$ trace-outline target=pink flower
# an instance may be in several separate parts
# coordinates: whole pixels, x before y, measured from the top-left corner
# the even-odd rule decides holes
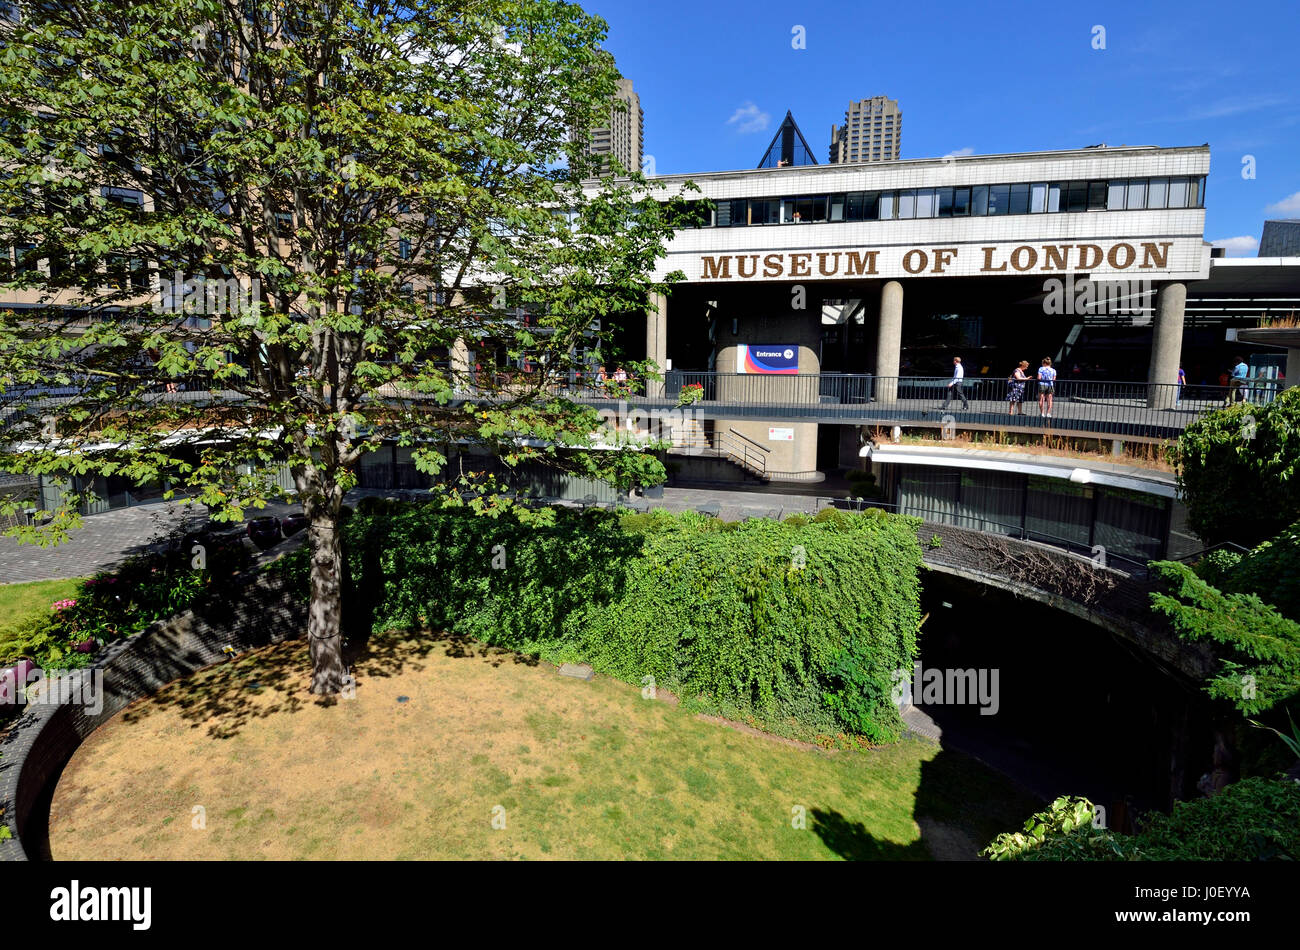
[[[58,611],[73,607],[78,603],[75,599],[66,599],[58,601],[53,604],[53,610]]]

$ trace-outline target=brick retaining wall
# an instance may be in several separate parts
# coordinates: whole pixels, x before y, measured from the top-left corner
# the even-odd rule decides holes
[[[202,601],[192,609],[152,625],[133,637],[108,645],[89,670],[103,670],[103,711],[90,716],[80,704],[33,704],[0,738],[0,820],[14,837],[0,841],[0,860],[19,861],[42,856],[49,843],[42,800],[77,748],[88,735],[133,701],[152,694],[164,685],[224,659],[223,647],[230,645],[239,652],[305,635],[307,605],[291,597],[280,574],[264,571],[270,557],[240,577],[233,588]],[[275,548],[276,558],[306,542],[307,532],[302,532]]]

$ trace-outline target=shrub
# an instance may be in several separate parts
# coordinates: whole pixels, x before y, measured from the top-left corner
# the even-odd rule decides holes
[[[1300,783],[1286,779],[1254,777],[1237,782],[1212,798],[1176,803],[1171,814],[1153,813],[1143,817],[1137,834],[1126,836],[1094,827],[1090,819],[1093,807],[1086,799],[1058,798],[1045,812],[1038,813],[1026,822],[1024,833],[999,835],[982,853],[993,860],[1064,861],[1150,860],[1155,861],[1195,860],[1218,861],[1300,859]]]
[[[558,509],[551,525],[523,524],[510,517],[488,519],[457,509],[413,505],[378,516],[359,513],[345,533],[348,566],[355,586],[356,621],[372,631],[404,626],[443,629],[559,662],[586,660],[598,671],[638,685],[647,676],[679,694],[684,703],[740,718],[750,716],[777,730],[851,731],[880,741],[896,737],[900,723],[889,697],[891,670],[911,667],[919,621],[919,551],[913,519],[833,514],[807,524],[762,519],[730,524],[691,512],[616,515]],[[306,550],[281,561],[305,593]]]
[[[97,648],[111,641],[138,633],[151,623],[175,615],[193,604],[202,594],[219,591],[250,564],[250,556],[241,543],[208,546],[206,569],[192,569],[190,552],[175,544],[164,551],[130,557],[111,572],[102,572],[79,583],[75,596],[53,605],[49,614],[30,617],[11,628],[0,645],[0,663],[11,663],[24,656],[43,668],[56,669],[74,668],[89,665]],[[77,650],[79,644],[93,644],[91,650]]]
[[[1171,453],[1181,493],[1187,504],[1188,524],[1196,534],[1210,544],[1231,540],[1251,547],[1275,535],[1300,518],[1300,388],[1285,389],[1267,407],[1244,403],[1210,412],[1188,424]]]
[[[1300,522],[1292,525],[1270,540],[1264,542],[1244,555],[1240,555],[1236,564],[1226,574],[1221,587],[1224,591],[1236,593],[1255,593],[1292,620],[1300,621]]]
[[[1192,641],[1212,641],[1222,664],[1219,671],[1209,680],[1205,690],[1213,697],[1229,701],[1242,713],[1254,715],[1288,701],[1300,691],[1300,624],[1285,617],[1254,594],[1224,593],[1205,581],[1190,568],[1178,562],[1151,562],[1149,569],[1164,589],[1150,594],[1153,610],[1168,617],[1179,636]]]

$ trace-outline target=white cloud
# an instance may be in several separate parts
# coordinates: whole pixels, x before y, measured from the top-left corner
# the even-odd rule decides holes
[[[966,147],[959,149],[948,152],[944,157],[959,157],[972,155],[975,150],[971,147]]]
[[[744,134],[763,131],[769,127],[770,121],[769,114],[762,112],[753,101],[747,101],[735,111],[726,124],[733,124],[737,126],[737,132]]]
[[[1259,243],[1258,239],[1252,236],[1239,236],[1215,240],[1211,242],[1213,246],[1226,248],[1229,257],[1241,257],[1254,255],[1257,251]]]
[[[1300,192],[1296,192],[1280,201],[1270,205],[1265,210],[1266,213],[1272,215],[1283,215],[1300,214]]]

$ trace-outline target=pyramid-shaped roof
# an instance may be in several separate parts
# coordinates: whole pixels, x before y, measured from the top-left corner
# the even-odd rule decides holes
[[[809,165],[819,164],[789,110],[757,167],[762,168]]]

